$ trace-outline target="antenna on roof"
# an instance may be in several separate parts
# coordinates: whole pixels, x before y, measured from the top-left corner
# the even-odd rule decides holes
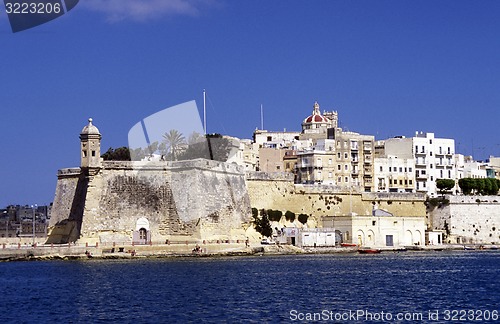
[[[204,131],[205,135],[207,134],[206,121],[206,92],[204,88],[203,91],[203,105],[204,121]]]
[[[263,107],[262,103],[260,108],[261,116],[261,130],[264,130],[264,126],[263,111]]]

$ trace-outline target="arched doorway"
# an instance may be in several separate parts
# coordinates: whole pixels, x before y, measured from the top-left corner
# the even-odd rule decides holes
[[[149,225],[149,221],[145,217],[141,217],[136,221],[136,225],[135,229],[133,233],[133,242],[136,244],[146,244],[150,242],[151,242],[151,234]]]
[[[342,232],[338,230],[335,230],[335,244],[338,245],[342,243],[343,243],[343,241]]]
[[[368,230],[367,232],[366,245],[369,246],[374,246],[375,244],[375,235],[373,231],[372,230]]]
[[[364,246],[365,244],[365,236],[363,231],[362,230],[358,230],[357,233],[357,242],[359,246]]]
[[[413,238],[413,243],[416,245],[421,245],[423,241],[422,238],[422,234],[418,229],[417,231],[416,229],[415,234]]]
[[[406,230],[404,240],[406,246],[410,246],[414,244],[413,236],[412,232],[410,230]]]

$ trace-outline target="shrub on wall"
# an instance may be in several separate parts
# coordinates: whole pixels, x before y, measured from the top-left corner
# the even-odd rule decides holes
[[[293,222],[295,219],[295,213],[294,213],[290,211],[286,211],[285,214],[285,219],[290,222]]]
[[[298,219],[300,223],[305,224],[306,224],[308,219],[308,215],[304,214],[299,214]]]
[[[274,210],[271,209],[267,210],[267,213],[270,221],[274,221],[279,222],[281,219],[282,215],[283,215],[281,211],[277,210]]]

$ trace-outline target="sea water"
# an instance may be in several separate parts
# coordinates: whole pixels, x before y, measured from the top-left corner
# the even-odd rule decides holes
[[[447,322],[451,320],[499,322],[500,300],[500,252],[492,251],[436,252],[389,252],[376,255],[341,254],[268,256],[166,259],[103,260],[14,262],[0,263],[0,323],[107,323],[112,322],[127,323],[248,322],[263,323],[313,321],[345,322]]]

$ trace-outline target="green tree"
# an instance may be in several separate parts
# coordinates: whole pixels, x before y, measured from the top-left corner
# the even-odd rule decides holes
[[[170,154],[171,159],[175,160],[180,149],[180,147],[186,143],[185,140],[184,136],[178,131],[174,129],[169,130],[171,131],[165,133],[163,136],[163,141],[167,147]]]
[[[452,190],[455,185],[455,181],[452,179],[437,179],[436,182],[436,186],[439,190],[442,195],[444,195],[446,192]]]
[[[272,235],[272,229],[266,210],[262,209],[260,212],[261,217],[259,218],[258,216],[254,216],[254,227],[256,231],[265,237],[271,237]]]
[[[459,179],[459,186],[461,189],[464,195],[470,195],[472,192],[475,186],[472,178],[461,178],[463,179]]]
[[[131,161],[131,156],[129,148],[125,147],[121,147],[116,149],[114,149],[110,147],[105,153],[100,156],[106,161]]]
[[[486,187],[484,180],[485,179],[477,178],[473,180],[475,192],[477,194],[479,194],[484,195]]]

